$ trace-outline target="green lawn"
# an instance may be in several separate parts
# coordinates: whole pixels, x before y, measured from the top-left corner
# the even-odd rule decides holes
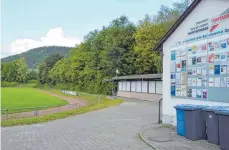
[[[19,108],[36,107],[43,106],[47,106],[48,108],[53,107],[60,105],[64,105],[68,103],[67,102],[63,100],[57,98],[43,93],[38,90],[30,88],[1,88],[2,106],[1,104],[2,109]],[[27,111],[31,111],[31,109],[24,109],[22,110],[9,110],[9,113],[22,112]]]

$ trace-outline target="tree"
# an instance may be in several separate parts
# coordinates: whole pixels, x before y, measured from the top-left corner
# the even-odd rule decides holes
[[[63,57],[56,53],[54,54],[53,54],[47,57],[44,61],[44,63],[39,66],[38,81],[38,82],[42,84],[48,83],[52,80],[49,78],[49,74],[48,76],[50,69],[51,71],[57,61],[61,60]]]
[[[19,60],[14,61],[14,63],[16,67],[16,73],[17,73],[16,77],[16,81],[20,83],[25,83],[27,81],[28,77],[28,69],[29,69],[27,64],[24,58],[20,58]]]

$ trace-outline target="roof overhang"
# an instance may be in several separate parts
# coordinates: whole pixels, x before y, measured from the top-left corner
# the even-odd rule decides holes
[[[103,81],[110,82],[114,81],[127,80],[142,80],[146,79],[144,80],[148,79],[157,80],[162,80],[162,74],[141,74],[143,75],[138,75],[122,76],[118,76],[114,77],[111,79],[106,79]]]

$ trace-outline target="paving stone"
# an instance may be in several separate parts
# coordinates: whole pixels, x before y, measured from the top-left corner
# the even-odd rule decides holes
[[[138,138],[138,133],[142,130],[146,128],[151,127],[157,120],[157,103],[133,101],[134,102],[128,101],[128,103],[124,103],[119,106],[112,107],[67,118],[53,121],[45,123],[34,125],[28,125],[12,127],[8,127],[2,128],[2,150],[27,150],[25,149],[34,150],[65,150],[63,149],[70,150],[117,150],[137,150],[141,149],[148,150],[152,150],[152,148],[147,145]]]

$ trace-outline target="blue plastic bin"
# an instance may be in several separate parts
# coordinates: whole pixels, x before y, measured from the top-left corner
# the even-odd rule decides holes
[[[177,105],[173,107],[176,109],[177,119],[176,117],[177,121],[177,134],[181,136],[185,136],[185,124],[184,113],[184,109],[187,107],[193,107],[197,105],[189,104],[180,104],[182,105]]]
[[[219,140],[220,148],[223,150],[229,150],[229,109],[228,107],[224,107],[220,110],[216,111],[217,116],[218,114],[219,124]]]
[[[176,110],[176,114],[177,118],[176,116],[177,120],[177,134],[181,136],[185,136],[185,130],[184,115],[184,110],[183,112],[184,105],[177,105],[174,107]]]

